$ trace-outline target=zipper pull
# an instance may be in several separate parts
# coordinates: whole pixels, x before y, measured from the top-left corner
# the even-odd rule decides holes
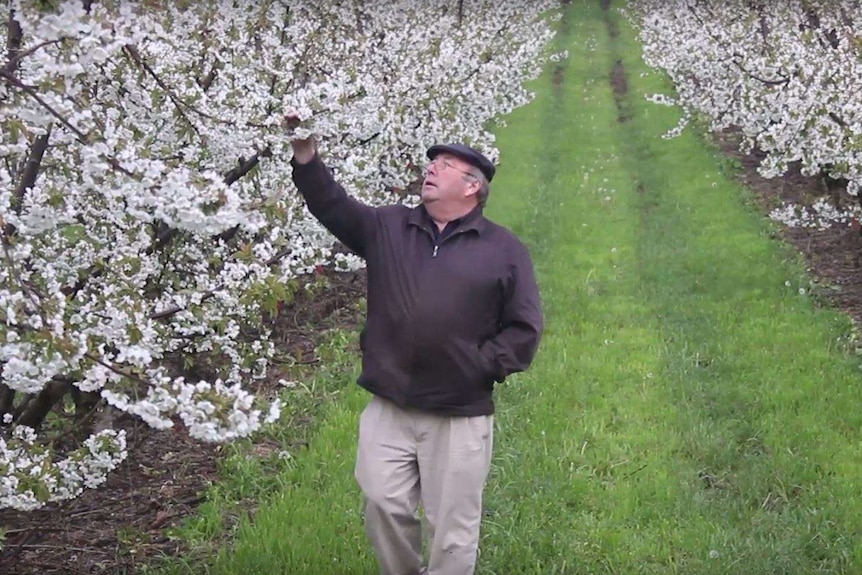
[[[432,258],[436,258],[437,256],[439,245],[435,245],[433,250],[432,257]]]

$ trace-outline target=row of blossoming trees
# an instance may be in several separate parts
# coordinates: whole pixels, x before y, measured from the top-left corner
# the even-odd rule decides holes
[[[6,55],[0,73],[2,140],[0,147],[0,417],[0,508],[32,509],[100,484],[127,454],[123,433],[99,428],[75,450],[58,455],[37,432],[52,406],[64,400],[84,420],[105,403],[161,429],[180,421],[193,437],[210,442],[246,436],[278,416],[279,405],[251,395],[248,384],[265,376],[273,352],[268,325],[260,319],[284,293],[286,283],[319,265],[354,266],[358,263],[333,251],[332,240],[310,216],[292,189],[289,140],[279,125],[285,108],[296,108],[305,122],[295,136],[310,130],[319,135],[321,151],[347,188],[371,204],[398,201],[421,174],[426,146],[439,141],[464,141],[497,156],[487,122],[530,100],[523,81],[535,76],[549,56],[552,0],[458,0],[428,3],[417,0],[285,0],[155,3],[68,1],[49,9],[44,2],[12,0],[3,33]],[[170,359],[212,354],[229,360],[210,381],[188,378],[170,369]]]
[[[712,131],[735,126],[741,132],[743,152],[757,149],[766,154],[759,169],[765,178],[783,174],[792,162],[800,162],[804,175],[820,175],[847,185],[847,192],[857,196],[862,186],[862,9],[860,0],[631,0],[628,11],[639,32],[647,63],[666,72],[675,84],[677,96],[657,100],[682,106],[684,114],[675,134],[695,113],[708,119]],[[823,209],[823,213],[841,219],[842,211]]]

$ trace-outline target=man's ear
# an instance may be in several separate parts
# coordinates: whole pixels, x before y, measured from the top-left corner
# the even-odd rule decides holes
[[[478,179],[473,178],[472,180],[468,182],[468,185],[464,193],[464,197],[469,197],[477,194],[480,189],[481,189],[481,185]]]

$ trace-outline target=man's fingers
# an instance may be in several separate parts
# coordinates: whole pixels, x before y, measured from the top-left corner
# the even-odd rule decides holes
[[[314,138],[305,121],[301,119],[300,112],[293,108],[286,108],[282,118],[282,126],[291,142],[295,155],[301,163],[306,163],[310,160],[314,153]]]
[[[301,121],[298,116],[294,113],[288,113],[284,115],[282,122],[282,126],[286,129],[291,130],[297,128],[301,125]]]

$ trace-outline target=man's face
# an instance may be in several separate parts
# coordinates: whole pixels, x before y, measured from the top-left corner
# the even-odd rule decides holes
[[[479,187],[478,181],[472,174],[472,166],[454,155],[441,153],[427,164],[425,177],[421,191],[422,202],[428,204],[433,202],[462,203],[468,202],[470,197],[475,195]]]

